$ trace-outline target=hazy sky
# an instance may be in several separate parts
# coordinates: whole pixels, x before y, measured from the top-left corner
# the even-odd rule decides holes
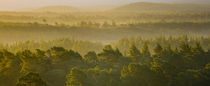
[[[202,2],[207,1],[209,2],[210,0],[0,0],[0,10],[13,10],[17,9],[34,8],[43,6],[58,5],[63,5],[80,6],[88,6],[105,5],[113,5],[129,3],[133,2],[144,1],[148,1],[152,2],[150,1],[161,2],[184,2],[182,1],[187,2],[185,1],[192,2]]]

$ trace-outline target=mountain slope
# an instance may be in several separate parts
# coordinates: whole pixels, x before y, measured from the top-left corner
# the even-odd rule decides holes
[[[158,3],[142,2],[135,2],[137,3],[133,3],[117,7],[111,10],[111,11],[124,12],[133,12],[148,11],[210,11],[210,4],[203,4],[187,3]]]

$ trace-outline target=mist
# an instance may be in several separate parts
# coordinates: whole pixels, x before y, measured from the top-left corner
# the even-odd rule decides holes
[[[210,86],[210,7],[209,0],[0,0],[0,86],[132,86]]]

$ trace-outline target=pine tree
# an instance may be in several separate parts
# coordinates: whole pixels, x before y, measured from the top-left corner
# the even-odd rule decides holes
[[[168,57],[173,57],[174,55],[174,53],[172,49],[171,50],[171,45],[169,44],[168,46],[163,49],[162,53],[162,57],[166,59],[164,60],[168,60],[170,58]]]
[[[186,42],[183,42],[180,47],[181,48],[180,53],[183,55],[188,56],[192,56],[192,49],[190,45]]]
[[[146,42],[143,47],[142,52],[143,57],[150,57],[151,56],[148,45]]]
[[[141,60],[141,54],[139,50],[137,49],[135,45],[132,45],[130,48],[128,55],[131,59],[132,58],[133,61],[136,62],[140,60]]]
[[[115,51],[115,52],[117,56],[123,56],[119,49],[117,47]]]
[[[133,45],[130,47],[129,54],[128,52],[129,57],[136,57],[141,56],[141,54],[139,50],[137,49],[135,45]]]
[[[203,54],[205,52],[203,48],[201,46],[199,42],[197,42],[195,47],[193,49],[193,53],[196,54]]]
[[[156,56],[160,57],[162,50],[163,49],[159,43],[157,43],[155,49],[154,47],[154,52]]]
[[[116,54],[116,51],[112,49],[114,48],[111,47],[111,45],[106,45],[101,53],[98,54],[99,60],[103,60],[111,64],[112,64],[117,61],[118,61],[119,57],[120,57],[119,54],[121,54],[118,50]]]

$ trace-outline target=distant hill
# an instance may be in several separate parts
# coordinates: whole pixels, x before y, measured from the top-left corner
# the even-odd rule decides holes
[[[84,11],[104,11],[115,8],[117,6],[113,5],[100,5],[96,6],[88,6],[78,7]]]
[[[48,7],[43,7],[35,9],[27,10],[30,11],[43,12],[75,12],[80,11],[80,9],[75,7],[69,6],[46,6]]]
[[[197,11],[195,12],[204,11],[210,11],[210,4],[203,4],[187,3],[160,3],[144,2],[135,2],[137,3],[133,3],[120,6],[113,9],[110,11],[121,12],[133,12],[148,11]]]

